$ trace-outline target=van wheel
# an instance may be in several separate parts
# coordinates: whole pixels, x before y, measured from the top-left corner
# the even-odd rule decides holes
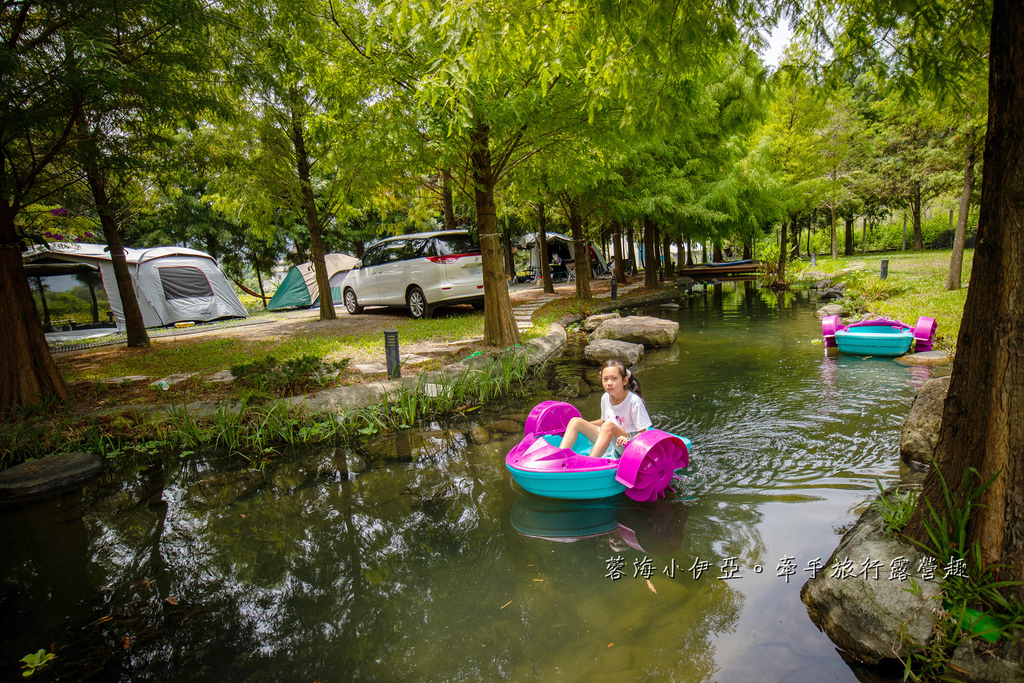
[[[363,307],[358,304],[356,296],[353,290],[347,289],[344,293],[344,300],[345,306],[349,314],[355,315],[360,313],[363,311]]]
[[[413,287],[409,292],[407,298],[407,304],[411,317],[415,319],[429,318],[431,314],[431,310],[420,287]]]

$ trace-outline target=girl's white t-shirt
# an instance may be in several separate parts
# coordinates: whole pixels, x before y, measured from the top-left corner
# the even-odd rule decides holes
[[[601,419],[607,421],[614,421],[627,432],[630,436],[634,436],[640,431],[651,427],[653,423],[641,398],[631,391],[627,391],[625,399],[617,405],[612,404],[608,393],[603,394],[601,402]]]

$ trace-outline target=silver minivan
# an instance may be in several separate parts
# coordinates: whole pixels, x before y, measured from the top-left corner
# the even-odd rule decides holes
[[[482,308],[484,299],[481,256],[480,249],[467,230],[409,234],[385,239],[372,245],[344,280],[343,299],[349,314],[359,314],[366,305],[406,306],[413,318],[429,317],[437,305],[471,304],[478,309]]]

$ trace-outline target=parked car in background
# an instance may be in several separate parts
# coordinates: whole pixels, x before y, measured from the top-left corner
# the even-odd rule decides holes
[[[483,307],[484,296],[480,248],[467,230],[419,233],[387,238],[371,246],[345,279],[342,297],[349,314],[359,314],[365,306],[406,306],[413,318],[429,317],[435,307],[442,305],[471,304],[478,309]]]

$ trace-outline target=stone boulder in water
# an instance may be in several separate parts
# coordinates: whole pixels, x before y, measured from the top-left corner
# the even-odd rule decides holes
[[[943,406],[948,391],[950,378],[943,377],[930,380],[921,386],[902,425],[900,444],[900,457],[910,467],[919,472],[926,472],[931,468],[941,422]]]
[[[587,361],[599,365],[609,360],[617,360],[623,362],[628,367],[637,363],[644,357],[644,345],[609,339],[598,339],[588,344],[584,350],[584,355]]]
[[[885,523],[878,511],[870,507],[840,542],[839,546],[820,571],[802,587],[800,595],[813,622],[843,651],[869,664],[876,664],[884,660],[907,656],[909,649],[920,651],[932,632],[936,620],[932,608],[940,588],[939,581],[925,579],[918,570],[926,556],[920,549],[887,537],[884,532]],[[906,568],[907,580],[890,579],[894,567]],[[916,581],[921,590],[916,594],[905,589],[910,587],[910,577]],[[942,576],[941,568],[937,570],[936,580]]]
[[[628,342],[636,344],[641,344],[645,347],[667,347],[672,345],[677,337],[679,326],[677,322],[649,316],[630,316],[604,321],[593,333],[593,340],[608,339]]]

